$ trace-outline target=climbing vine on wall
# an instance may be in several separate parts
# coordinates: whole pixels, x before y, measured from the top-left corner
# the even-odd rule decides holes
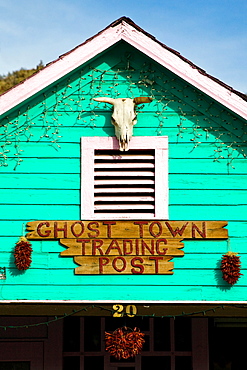
[[[177,127],[176,142],[190,142],[193,151],[208,141],[212,148],[211,159],[215,161],[226,160],[228,166],[233,167],[232,161],[238,157],[246,157],[245,147],[241,144],[246,143],[246,124],[243,123],[232,114],[221,108],[207,97],[167,71],[160,70],[152,63],[145,60],[138,67],[133,67],[131,61],[131,55],[127,55],[126,60],[110,68],[105,62],[100,65],[90,64],[54,85],[48,92],[42,94],[13,115],[6,116],[1,122],[0,141],[0,166],[7,167],[10,161],[14,161],[15,170],[25,158],[27,147],[25,143],[36,143],[42,141],[58,150],[68,138],[63,136],[63,126],[85,127],[95,130],[103,122],[103,118],[109,122],[111,109],[106,103],[104,107],[92,99],[99,96],[124,97],[149,96],[153,98],[153,102],[147,106],[138,106],[137,111],[145,113],[155,130],[156,135],[168,135],[168,127]],[[139,114],[137,128],[147,124],[141,121],[141,114]]]

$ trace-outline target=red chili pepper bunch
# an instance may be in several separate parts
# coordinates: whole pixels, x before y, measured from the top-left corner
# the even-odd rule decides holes
[[[236,283],[241,275],[240,270],[240,265],[241,265],[239,256],[237,256],[237,253],[232,252],[228,252],[222,257],[221,264],[221,268],[223,276],[223,279],[232,285]]]
[[[118,360],[123,359],[127,359],[133,357],[141,352],[143,345],[145,341],[143,338],[145,334],[140,332],[140,329],[136,328],[133,330],[125,327],[115,330],[112,334],[105,332],[106,346],[106,351],[108,352]]]
[[[18,269],[21,270],[25,270],[29,268],[32,262],[31,257],[32,250],[31,245],[23,235],[16,244],[14,255],[15,259],[15,263]]]

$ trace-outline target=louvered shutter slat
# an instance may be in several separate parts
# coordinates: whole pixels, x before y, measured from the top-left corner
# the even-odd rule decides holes
[[[154,197],[148,196],[118,196],[112,195],[114,196],[96,196],[95,198],[95,202],[118,202],[116,201],[125,202],[140,202],[138,201],[145,202],[152,202],[154,201]]]
[[[141,209],[139,210],[148,209],[154,209],[154,207],[153,205],[145,204],[146,205],[138,204],[116,204],[110,205],[112,204],[106,205],[102,204],[104,205],[95,205],[95,210],[124,210]]]
[[[120,171],[122,172],[116,171],[104,171],[106,172],[95,171],[95,177],[152,177],[154,176],[154,172],[149,171],[139,171],[141,172],[135,171]]]
[[[104,194],[105,192],[106,194],[117,193],[154,193],[154,188],[148,187],[144,188],[140,187],[136,188],[132,188],[130,185],[127,187],[106,187],[102,188],[104,187],[97,188],[97,187],[94,188],[94,192],[95,194],[100,193]]]
[[[120,185],[126,185],[126,186],[135,184],[140,186],[146,184],[148,185],[153,184],[154,186],[154,180],[148,179],[139,179],[124,180],[120,179],[118,180],[111,179],[107,180],[95,180],[95,185],[115,185],[113,184]]]
[[[96,169],[109,168],[115,169],[126,168],[154,168],[154,164],[152,163],[131,163],[111,162],[106,162],[102,163],[96,163],[95,166]]]

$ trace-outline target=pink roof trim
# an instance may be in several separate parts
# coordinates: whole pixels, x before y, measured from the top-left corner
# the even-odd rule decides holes
[[[122,39],[178,76],[240,116],[247,119],[247,103],[245,95],[233,89],[227,85],[211,76],[201,69],[183,57],[177,52],[156,40],[153,36],[144,31],[128,18],[122,17],[111,24],[106,28],[71,51],[61,56],[55,61],[46,66],[45,68],[4,94],[0,96],[0,114],[4,113],[27,99],[49,85],[102,52]]]

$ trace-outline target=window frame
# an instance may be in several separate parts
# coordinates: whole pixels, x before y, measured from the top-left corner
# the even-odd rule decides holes
[[[130,141],[129,149],[150,149],[155,151],[155,204],[154,215],[147,215],[140,213],[134,215],[115,215],[114,213],[110,213],[105,216],[98,214],[94,212],[94,154],[95,150],[119,150],[119,145],[118,140],[114,137],[81,137],[81,219],[84,220],[127,219],[145,219],[164,220],[168,219],[168,136],[162,136],[152,137],[148,136],[140,136],[136,137],[133,137]]]

